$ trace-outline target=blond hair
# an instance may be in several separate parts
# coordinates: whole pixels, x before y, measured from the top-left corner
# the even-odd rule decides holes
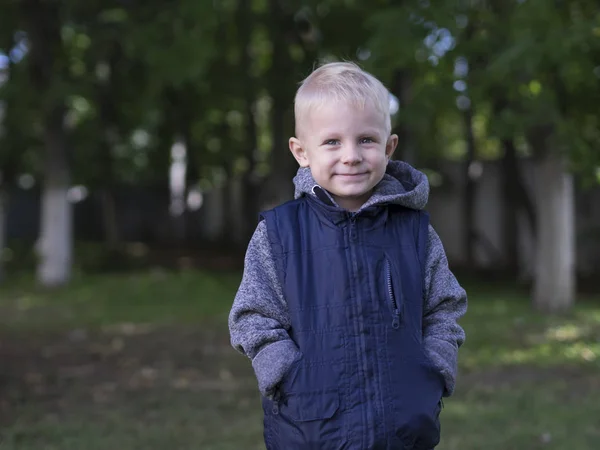
[[[349,62],[331,62],[319,67],[303,80],[296,94],[294,106],[296,133],[301,129],[300,125],[305,119],[308,113],[328,102],[348,102],[358,108],[364,108],[368,103],[382,114],[387,135],[391,130],[390,106],[389,93],[385,86],[374,76],[360,68],[357,64]]]

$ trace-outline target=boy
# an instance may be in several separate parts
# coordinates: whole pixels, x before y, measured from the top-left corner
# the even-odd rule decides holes
[[[431,450],[439,443],[442,397],[451,395],[454,389],[458,349],[464,341],[464,331],[456,322],[466,311],[466,295],[450,271],[443,248],[424,211],[429,191],[426,176],[401,161],[389,161],[399,139],[390,133],[389,93],[381,82],[352,63],[330,63],[316,69],[299,87],[295,101],[296,137],[291,138],[288,146],[301,167],[294,179],[295,199],[262,214],[262,219],[248,247],[243,278],[231,310],[229,324],[232,346],[252,360],[264,408],[264,434],[267,450],[409,450]]]

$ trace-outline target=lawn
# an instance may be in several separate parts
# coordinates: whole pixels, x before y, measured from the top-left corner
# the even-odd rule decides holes
[[[47,293],[33,287],[27,279],[15,280],[0,289],[0,402],[1,450],[192,450],[262,450],[259,400],[249,362],[230,348],[225,321],[240,276],[194,272],[173,273],[157,271],[138,274],[78,278],[69,288]],[[446,400],[442,416],[443,440],[437,450],[597,449],[600,441],[600,300],[591,298],[581,299],[575,311],[564,317],[541,317],[530,312],[527,296],[515,288],[498,285],[467,285],[470,296],[469,311],[463,322],[468,339],[460,354],[460,376],[455,396]]]

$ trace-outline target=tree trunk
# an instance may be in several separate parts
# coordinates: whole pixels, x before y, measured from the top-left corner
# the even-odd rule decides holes
[[[502,160],[502,173],[504,221],[504,246],[506,250],[506,268],[510,273],[517,274],[520,266],[518,212],[518,204],[519,204],[517,184],[516,178],[519,177],[517,156],[515,147],[512,139],[504,139],[502,143],[504,150],[504,156]]]
[[[115,196],[116,186],[115,163],[113,153],[116,137],[120,135],[118,112],[115,103],[114,92],[119,92],[116,77],[119,65],[123,58],[123,54],[120,42],[115,42],[108,49],[106,59],[109,69],[109,74],[106,79],[96,78],[96,101],[99,105],[100,139],[98,143],[98,150],[100,154],[100,165],[98,173],[98,185],[101,197],[101,206],[104,236],[104,240],[110,252],[114,252],[119,249],[120,239],[118,223],[118,215]]]
[[[64,126],[63,128],[64,108],[59,107],[52,110],[45,124],[45,135],[44,144],[46,152],[46,158],[44,168],[44,179],[42,191],[42,204],[40,230],[40,234],[38,242],[38,254],[37,281],[44,286],[51,287],[65,284],[70,282],[72,258],[72,206],[67,197],[70,179]]]
[[[180,137],[173,145],[171,151],[172,157],[169,170],[170,186],[170,218],[172,230],[172,244],[181,246],[184,244],[186,236],[186,197],[187,189],[186,182],[187,160],[187,143]]]
[[[105,243],[109,251],[113,252],[118,250],[120,242],[120,238],[118,226],[117,214],[117,210],[114,192],[110,187],[104,187],[100,193],[101,197],[103,226]]]
[[[186,245],[190,242],[190,224],[194,222],[192,218],[195,213],[188,205],[188,200],[190,193],[198,189],[199,182],[201,177],[200,162],[202,159],[199,146],[194,141],[192,135],[192,130],[191,121],[187,121],[182,128],[182,136],[186,146],[186,160],[185,183],[185,189],[183,227],[183,244]]]
[[[463,116],[467,143],[467,155],[464,167],[465,182],[463,218],[464,224],[464,236],[465,252],[467,260],[467,267],[472,270],[475,266],[475,242],[476,238],[475,225],[475,208],[476,182],[473,176],[472,168],[476,158],[476,150],[473,129],[473,113],[471,107],[465,111]]]
[[[270,115],[270,120],[272,143],[271,156],[271,172],[268,183],[268,197],[261,203],[268,203],[260,206],[271,206],[293,198],[294,188],[291,180],[297,169],[296,163],[288,148],[288,127],[286,126],[289,109],[293,102],[294,92],[289,89],[294,83],[284,74],[289,74],[293,63],[289,55],[287,42],[290,38],[289,33],[293,33],[293,20],[281,8],[280,2],[276,0],[269,0],[269,7],[270,11],[269,18],[269,36],[273,46],[272,63],[267,75],[267,79],[269,83],[269,93],[272,99],[272,103]]]
[[[61,35],[61,3],[57,1],[23,0],[20,4],[23,21],[26,25],[30,49],[27,61],[29,65],[29,74],[34,87],[38,113],[42,119],[45,157],[42,189],[40,234],[37,245],[38,255],[37,279],[40,284],[50,287],[65,284],[70,280],[72,257],[72,207],[67,198],[67,192],[70,180],[66,133],[64,122],[66,110],[63,99],[56,94],[58,81],[67,75],[67,60],[64,53]]]
[[[243,213],[241,219],[243,222],[243,241],[248,242],[252,235],[258,222],[259,204],[258,199],[260,190],[258,181],[255,173],[256,167],[256,157],[255,155],[258,144],[257,139],[257,133],[252,104],[250,103],[251,99],[247,99],[246,112],[246,136],[248,143],[247,155],[248,163],[248,169],[244,174],[242,179],[244,199],[242,203]]]
[[[398,150],[395,152],[394,159],[400,159],[412,165],[416,165],[417,161],[417,152],[415,140],[410,125],[406,123],[406,118],[409,113],[409,108],[412,101],[412,79],[408,70],[397,70],[394,75],[392,90],[393,94],[398,98],[400,106],[399,114],[401,118],[401,122],[397,126],[394,131],[398,136]]]
[[[283,202],[293,198],[294,190],[292,179],[296,170],[295,161],[288,149],[286,135],[285,117],[287,112],[286,103],[274,98],[271,114],[271,132],[273,145],[272,147],[271,162],[270,193],[270,200],[276,204]]]
[[[249,71],[244,71],[244,94],[245,124],[246,156],[248,163],[248,167],[242,178],[243,189],[242,214],[243,235],[242,239],[245,243],[250,240],[258,221],[260,182],[256,176],[256,154],[258,146],[258,133],[254,111],[254,107],[257,97],[257,87],[255,79]],[[250,67],[252,63],[250,55],[249,44],[252,39],[252,31],[255,21],[250,2],[239,2],[236,21],[239,32],[239,44],[242,49],[241,57],[242,67]]]
[[[7,224],[8,202],[8,193],[6,189],[1,180],[0,181],[0,283],[4,281],[5,277],[4,264],[4,250],[6,246],[7,242]]]
[[[567,311],[574,305],[576,288],[575,259],[576,252],[575,233],[575,211],[573,177],[567,171],[565,158],[548,145],[552,134],[547,134],[540,138],[533,140],[532,144],[537,155],[535,162],[535,182],[537,198],[537,233],[535,271],[533,294],[533,304],[537,310],[550,313]]]
[[[20,155],[17,146],[11,144],[9,140],[5,137],[7,141],[3,145],[2,151],[7,152],[7,157],[2,160],[2,168],[0,168],[0,283],[5,279],[4,251],[8,243],[8,232],[7,228],[8,210],[11,190],[14,186],[14,180],[17,172],[18,160]],[[4,124],[5,127],[10,124]]]
[[[228,230],[230,234],[227,237],[227,241],[234,247],[243,247],[245,243],[244,240],[244,225],[239,214],[243,209],[243,202],[244,197],[242,179],[235,177],[229,177],[227,185],[228,187],[226,201],[226,208],[228,212],[227,222],[229,223]]]
[[[109,251],[113,252],[118,250],[120,242],[120,238],[118,226],[118,216],[115,195],[115,181],[114,158],[112,152],[112,143],[108,137],[107,132],[110,127],[109,120],[106,114],[106,109],[103,108],[103,115],[102,122],[105,129],[104,137],[99,144],[99,150],[101,154],[100,159],[99,176],[100,174],[99,187],[104,237],[104,241]]]
[[[519,238],[519,214],[522,213],[526,219],[530,234],[535,240],[536,226],[536,215],[534,203],[525,185],[513,139],[503,139],[502,143],[505,153],[502,162],[502,174],[504,209],[504,238],[507,251],[507,268],[511,273],[518,274],[522,280],[531,277],[528,269],[521,265]]]

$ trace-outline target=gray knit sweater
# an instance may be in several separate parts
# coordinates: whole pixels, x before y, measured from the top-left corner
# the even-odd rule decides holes
[[[284,293],[278,279],[265,224],[263,220],[258,226],[247,248],[243,277],[229,316],[231,342],[234,348],[251,359],[261,394],[270,398],[292,363],[300,356],[300,351],[287,332],[291,326]],[[445,396],[450,396],[454,391],[457,368],[457,353],[466,336],[458,321],[465,313],[467,308],[467,295],[450,270],[442,243],[434,229],[430,225],[425,276],[426,289],[423,322],[423,342],[428,355],[445,378],[446,385]],[[386,174],[362,209],[375,204],[398,204],[417,210],[423,209],[428,201],[429,185],[426,176],[409,165],[399,161],[391,161],[388,165]],[[314,195],[315,182],[308,168],[300,168],[294,180],[296,198],[306,195]],[[336,204],[330,196],[329,201]]]

